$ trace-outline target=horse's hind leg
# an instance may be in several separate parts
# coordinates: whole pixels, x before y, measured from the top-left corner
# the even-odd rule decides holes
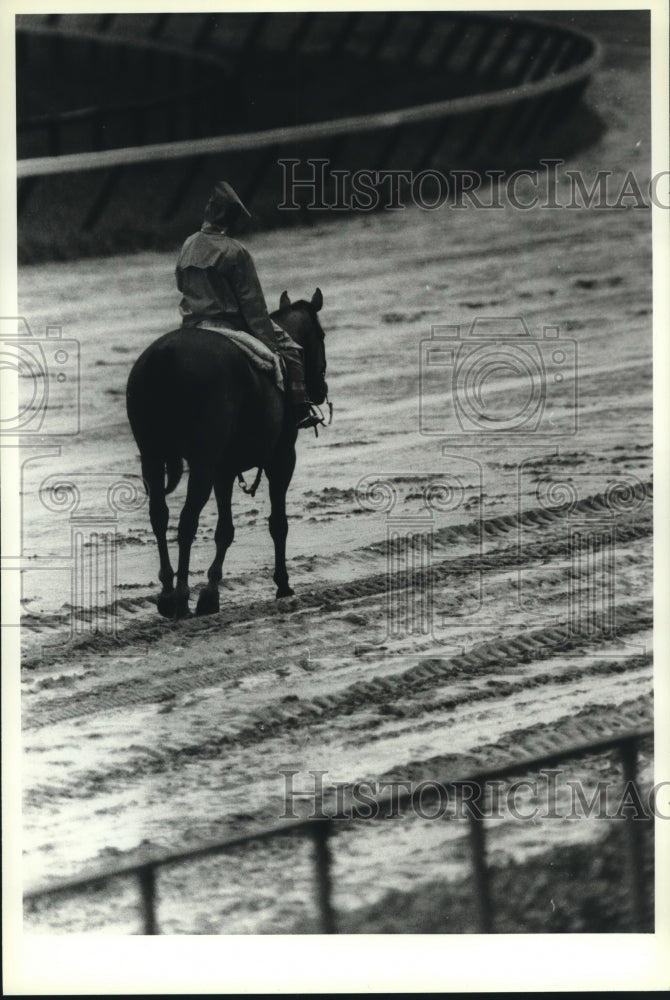
[[[202,615],[218,612],[219,608],[219,586],[222,576],[222,568],[226,553],[234,538],[234,527],[232,518],[231,501],[235,475],[227,474],[217,478],[214,487],[218,510],[218,519],[215,533],[216,555],[208,571],[208,584],[200,591],[195,614]]]
[[[197,530],[200,514],[211,493],[213,478],[212,470],[206,466],[194,465],[190,470],[186,501],[181,512],[178,529],[179,558],[177,573],[177,584],[175,594],[175,617],[184,617],[188,612],[189,591],[188,580],[191,548]]]
[[[286,515],[286,493],[291,480],[295,464],[295,453],[291,456],[287,456],[285,464],[266,469],[271,503],[271,514],[269,518],[269,530],[274,543],[275,553],[275,567],[273,577],[274,581],[277,586],[276,598],[291,596],[295,592],[290,588],[286,564],[286,540],[288,532],[288,523]]]
[[[162,587],[157,603],[159,612],[166,617],[174,617],[174,572],[170,561],[166,538],[169,513],[165,498],[165,469],[163,460],[149,460],[142,458],[142,473],[146,483],[149,496],[149,512],[151,526],[157,541],[160,565],[159,577]]]

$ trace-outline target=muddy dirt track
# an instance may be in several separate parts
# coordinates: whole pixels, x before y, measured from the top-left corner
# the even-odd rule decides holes
[[[36,565],[23,573],[24,864],[27,885],[153,851],[182,848],[272,823],[284,813],[282,768],[294,770],[294,809],[307,812],[314,770],[327,772],[324,783],[434,778],[652,721],[651,212],[629,204],[623,210],[418,210],[358,216],[254,237],[249,243],[272,308],[285,287],[295,300],[323,288],[328,372],[336,420],[317,440],[303,434],[289,499],[289,570],[296,597],[275,603],[267,495],[234,493],[235,542],[225,561],[221,614],[170,624],[156,613],[157,557],[146,509],[115,512],[112,528],[117,587],[110,602],[97,595],[99,621],[116,623],[116,635],[93,631],[90,614],[79,615],[70,577],[72,512],[39,502],[39,487],[49,475],[72,478],[91,501],[93,531],[111,530],[101,512],[109,483],[140,470],[124,411],[125,380],[133,360],[150,341],[177,322],[172,253],[26,267],[20,275],[20,308],[35,330],[54,322],[81,346],[81,434],[57,440],[61,454],[36,449],[23,471],[24,554]],[[564,345],[559,380],[547,384],[547,406],[533,432],[468,435],[447,422],[450,382],[420,368],[432,325],[469,325],[481,317],[523,317],[545,360],[544,326],[557,327]],[[164,933],[277,932],[313,920],[309,846],[282,841],[166,872],[160,879],[160,925]],[[463,825],[407,817],[401,822],[360,824],[335,840],[335,906],[351,913],[443,880],[462,878],[467,869]],[[630,169],[643,189],[649,178],[648,51],[641,42],[611,41],[605,63],[585,98],[607,127],[600,140],[565,166],[583,171],[591,186],[596,169],[609,169],[614,197]],[[28,918],[33,930],[134,932],[138,926],[136,889],[122,884],[80,899],[37,908]],[[489,824],[494,861],[537,857],[554,845],[596,840],[608,824],[575,819],[522,824],[508,817]],[[484,388],[490,413],[517,412],[528,394],[527,371],[510,365]],[[192,602],[213,554],[215,504],[204,511],[192,558]],[[595,758],[570,770],[586,789],[619,772],[607,758]],[[374,482],[389,482],[396,506],[385,509]],[[186,478],[171,499],[173,540]],[[387,542],[393,531],[415,539],[394,550]],[[561,167],[559,195],[569,201],[568,182]],[[575,546],[574,530],[589,534],[588,544]]]

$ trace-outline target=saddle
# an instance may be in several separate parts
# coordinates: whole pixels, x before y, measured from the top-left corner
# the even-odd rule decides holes
[[[226,337],[239,348],[260,372],[269,376],[280,391],[284,391],[284,373],[283,362],[279,354],[275,353],[258,339],[245,331],[240,331],[217,325],[213,322],[202,321],[196,325],[199,328],[213,331]]]

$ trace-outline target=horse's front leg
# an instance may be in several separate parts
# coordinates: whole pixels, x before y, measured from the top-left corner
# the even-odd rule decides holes
[[[186,501],[180,516],[178,531],[179,559],[177,573],[177,584],[175,594],[175,615],[179,618],[188,614],[189,589],[188,582],[191,549],[197,530],[200,514],[211,493],[213,478],[212,470],[206,466],[195,466],[190,469]]]
[[[275,565],[273,577],[274,581],[277,586],[276,598],[291,596],[295,592],[290,588],[286,564],[286,541],[288,530],[288,523],[286,515],[286,495],[293,473],[295,465],[295,452],[292,448],[289,453],[284,456],[283,461],[273,463],[272,467],[266,469],[271,505],[271,514],[269,518],[269,530],[274,543],[275,553]]]
[[[219,586],[222,576],[222,568],[226,553],[234,538],[234,528],[231,507],[232,492],[235,478],[234,474],[228,473],[224,476],[219,476],[215,482],[214,487],[218,511],[218,518],[215,536],[216,552],[215,557],[208,571],[208,583],[201,591],[197,603],[196,614],[201,615],[219,612]]]

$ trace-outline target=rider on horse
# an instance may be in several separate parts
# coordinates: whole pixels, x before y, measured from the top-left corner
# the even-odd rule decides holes
[[[279,352],[284,360],[298,428],[310,428],[322,421],[313,411],[306,393],[302,349],[287,333],[270,318],[263,293],[251,255],[245,247],[228,235],[228,230],[249,213],[231,186],[226,181],[220,181],[215,186],[205,208],[203,225],[200,230],[187,238],[180,253],[176,268],[177,287],[182,294],[180,309],[184,326],[213,325],[220,328],[245,331],[257,338],[275,353]]]

